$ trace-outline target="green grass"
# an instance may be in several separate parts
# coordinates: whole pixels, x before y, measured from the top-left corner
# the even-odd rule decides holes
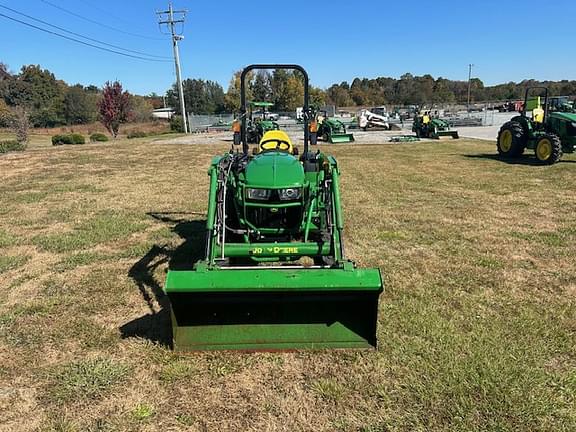
[[[22,192],[13,197],[13,202],[27,204],[32,204],[39,203],[45,199],[49,195],[48,192]]]
[[[69,401],[77,401],[83,399],[98,399],[107,395],[112,388],[126,380],[129,374],[129,368],[125,365],[106,359],[92,359],[75,362],[59,367],[52,373],[50,386],[46,390],[46,394],[50,397],[62,402]]]
[[[345,388],[334,378],[322,378],[314,381],[310,386],[312,391],[320,397],[325,400],[331,401],[335,401],[340,400],[343,396],[345,392]]]
[[[28,256],[24,256],[20,255],[16,256],[0,256],[0,274],[23,266],[31,258]]]
[[[17,238],[13,235],[4,230],[0,230],[0,248],[5,248],[11,246],[16,245],[18,242]]]
[[[65,255],[63,259],[55,265],[55,271],[63,272],[75,269],[75,268],[113,259],[115,255],[112,255],[94,252],[82,252],[74,254]]]
[[[146,224],[125,213],[107,212],[89,219],[76,227],[73,231],[60,234],[56,234],[40,235],[33,238],[33,243],[42,250],[49,252],[62,253],[80,250],[92,247],[101,244],[119,240],[144,229]]]
[[[141,422],[149,420],[150,418],[154,416],[154,409],[150,405],[144,404],[138,404],[131,412],[132,417],[136,420]]]
[[[0,388],[18,388],[3,406],[3,427],[7,430],[290,430],[392,432],[459,431],[571,432],[576,430],[576,298],[576,203],[573,190],[576,156],[566,154],[562,163],[549,167],[505,163],[482,155],[494,153],[494,144],[462,140],[396,145],[321,146],[337,157],[340,166],[347,255],[361,267],[380,267],[386,289],[379,302],[377,350],[261,353],[224,352],[176,354],[165,343],[170,331],[170,314],[162,289],[168,267],[185,265],[188,251],[201,249],[191,222],[205,219],[208,180],[205,171],[213,154],[227,150],[230,143],[182,146],[143,139],[65,149],[39,146],[18,155],[18,166],[9,158],[0,158],[0,287]]]
[[[159,376],[160,380],[167,382],[176,382],[182,380],[188,380],[193,378],[193,376],[198,372],[191,361],[192,360],[183,359],[179,359],[165,365],[161,370]]]

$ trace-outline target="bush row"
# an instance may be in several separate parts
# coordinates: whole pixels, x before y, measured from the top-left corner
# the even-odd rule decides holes
[[[66,145],[85,144],[85,139],[83,135],[74,133],[72,134],[61,134],[52,136],[52,145],[56,146],[59,145]]]
[[[25,150],[26,146],[26,142],[20,142],[16,140],[2,140],[4,141],[0,141],[0,154],[9,152],[10,151],[21,151]]]
[[[149,132],[139,131],[132,131],[127,134],[127,139],[140,138],[170,134],[174,132],[170,130],[165,130],[163,131],[153,131]]]
[[[128,139],[139,138],[143,138],[148,136],[149,134],[145,132],[141,131],[132,131],[128,133],[127,137]]]
[[[101,133],[94,133],[90,135],[90,141],[93,142],[106,142],[109,140],[107,136]]]

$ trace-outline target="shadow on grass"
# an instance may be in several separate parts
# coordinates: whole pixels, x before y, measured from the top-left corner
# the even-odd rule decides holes
[[[139,260],[130,269],[128,274],[136,283],[143,299],[148,305],[150,312],[143,316],[121,326],[120,330],[123,338],[137,337],[146,339],[167,347],[172,347],[172,333],[169,301],[162,288],[163,281],[158,281],[154,274],[158,268],[167,264],[169,270],[191,270],[195,262],[204,257],[205,246],[206,220],[189,220],[179,217],[189,213],[148,213],[148,216],[172,226],[172,231],[179,235],[183,241],[176,249],[166,245],[155,245]]]
[[[543,164],[535,157],[529,155],[525,155],[515,158],[506,158],[496,154],[476,154],[472,155],[464,155],[465,157],[473,159],[477,159],[494,160],[504,163],[512,165],[542,166],[548,166],[547,164]],[[557,163],[576,163],[576,161],[572,160],[561,160]]]

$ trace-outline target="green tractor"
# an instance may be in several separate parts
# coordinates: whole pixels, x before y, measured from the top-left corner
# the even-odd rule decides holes
[[[576,147],[576,115],[573,104],[562,98],[553,98],[549,100],[547,87],[530,87],[526,89],[524,105],[521,113],[502,126],[497,136],[497,151],[502,157],[513,158],[521,156],[526,148],[534,150],[536,158],[543,164],[554,164],[560,160],[563,152],[572,154]],[[544,91],[543,102],[541,96],[529,98],[529,93],[534,89]]]
[[[436,117],[432,117],[428,112],[423,114],[417,114],[414,118],[412,130],[418,138],[425,138],[438,139],[444,136],[449,136],[455,139],[459,138],[458,132],[450,129],[450,126],[448,122],[442,119]]]
[[[243,115],[248,116],[247,127],[247,137],[248,143],[258,144],[265,133],[271,130],[279,130],[279,124],[270,118],[270,114],[267,109],[275,104],[268,102],[258,102],[254,101],[249,103],[249,111]],[[240,131],[241,127],[241,121],[236,120],[233,125],[234,136],[233,141],[235,145],[239,145],[241,139],[241,135]]]
[[[317,117],[317,136],[322,138],[323,142],[336,143],[347,143],[355,141],[353,134],[347,132],[344,123],[333,117],[329,117],[324,109],[323,109]]]
[[[192,271],[170,270],[167,275],[165,290],[171,305],[174,348],[179,351],[202,350],[266,350],[338,348],[361,348],[375,346],[378,300],[383,288],[381,275],[378,269],[359,269],[345,256],[343,242],[343,219],[340,191],[340,169],[335,157],[309,150],[309,120],[313,116],[308,107],[308,74],[299,65],[252,65],[244,69],[241,76],[241,111],[246,114],[245,78],[254,69],[294,69],[301,72],[304,80],[304,146],[301,154],[284,131],[275,130],[264,133],[255,155],[249,148],[246,115],[242,116],[240,151],[235,149],[212,159],[209,170],[209,191],[206,227],[207,234],[205,259],[197,262]]]

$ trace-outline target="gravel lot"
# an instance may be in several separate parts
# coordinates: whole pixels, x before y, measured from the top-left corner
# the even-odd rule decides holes
[[[518,113],[495,113],[493,125],[489,126],[471,127],[464,127],[456,128],[462,138],[471,138],[494,141],[496,139],[500,126]],[[360,144],[377,144],[388,143],[393,144],[390,140],[392,136],[403,135],[413,135],[410,123],[406,123],[403,130],[399,131],[385,131],[373,130],[365,132],[361,130],[350,130],[354,135],[355,143]],[[167,143],[182,144],[189,144],[232,143],[232,133],[228,131],[225,132],[205,133],[194,134],[187,136],[173,139],[163,142]],[[301,144],[303,141],[301,129],[288,129],[287,131],[293,142]]]

